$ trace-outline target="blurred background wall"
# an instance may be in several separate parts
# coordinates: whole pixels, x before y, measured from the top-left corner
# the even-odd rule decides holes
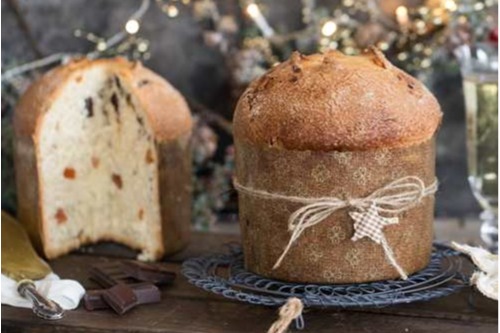
[[[3,70],[19,64],[58,52],[87,52],[95,46],[84,39],[73,36],[76,28],[97,33],[101,36],[109,36],[122,28],[124,21],[138,6],[139,0],[2,0],[2,49],[1,58]],[[201,104],[227,119],[231,119],[235,100],[230,85],[230,68],[219,50],[204,43],[203,28],[187,6],[179,6],[179,13],[173,19],[157,8],[149,9],[141,23],[141,36],[148,40],[150,57],[145,64],[165,77],[192,102]],[[437,215],[453,217],[473,216],[479,212],[479,208],[472,196],[467,181],[465,139],[464,110],[460,75],[456,63],[450,62],[433,64],[432,70],[426,72],[425,83],[436,94],[444,113],[444,119],[438,138],[437,172],[441,184],[437,199]],[[278,31],[291,31],[302,28],[302,2],[298,0],[282,1],[264,1],[266,18]],[[9,132],[11,109],[2,95],[2,184],[3,206],[12,209],[13,202],[8,192],[13,180],[8,153],[10,148]],[[241,16],[236,0],[218,1],[222,12]],[[230,144],[230,136],[219,133],[221,147]],[[328,8],[339,4],[336,0],[316,2]]]

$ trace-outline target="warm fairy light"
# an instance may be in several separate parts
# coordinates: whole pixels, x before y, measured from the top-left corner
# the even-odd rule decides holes
[[[430,59],[426,58],[424,59],[423,59],[421,63],[421,67],[425,69],[425,68],[429,68],[430,67],[432,63]]]
[[[405,52],[400,52],[397,56],[398,60],[403,61],[407,60],[408,58],[408,54]]]
[[[415,22],[415,26],[419,32],[424,32],[426,28],[426,23],[422,20],[418,20]]]
[[[179,12],[178,8],[174,5],[169,5],[166,11],[168,16],[172,18],[177,17],[179,13]]]
[[[256,17],[260,15],[260,10],[258,6],[254,3],[252,3],[247,6],[246,10],[250,17],[251,15],[252,19],[254,17]]]
[[[322,35],[329,37],[333,35],[336,31],[337,29],[337,25],[335,22],[330,20],[324,23],[321,30]]]
[[[125,30],[130,34],[135,34],[139,31],[140,25],[138,21],[134,19],[128,20],[125,26]]]
[[[384,51],[388,50],[390,46],[389,43],[385,42],[379,42],[377,45],[377,47],[383,51]]]
[[[484,9],[484,4],[480,2],[476,2],[474,5],[474,9],[477,11],[480,11]]]
[[[395,12],[397,21],[400,25],[401,26],[405,26],[408,24],[409,20],[408,9],[404,6],[400,6],[398,7],[397,7]]]
[[[105,41],[99,41],[96,45],[96,49],[99,51],[105,51],[107,49],[107,45]]]
[[[140,42],[137,46],[138,51],[141,52],[146,52],[149,48],[149,43],[145,41],[141,41],[143,42]]]
[[[444,7],[448,10],[452,12],[457,10],[458,8],[456,3],[455,0],[445,0]]]
[[[254,3],[250,3],[246,8],[246,10],[247,14],[251,17],[254,22],[261,31],[264,36],[265,37],[269,37],[273,35],[274,34],[274,30],[270,27],[268,23],[262,14],[258,5]]]

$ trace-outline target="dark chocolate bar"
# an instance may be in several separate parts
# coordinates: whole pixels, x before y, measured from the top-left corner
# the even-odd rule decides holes
[[[130,286],[123,284],[118,284],[106,290],[102,295],[102,297],[107,304],[117,313],[121,315],[125,313],[134,307],[138,304],[138,299],[133,290]]]
[[[138,305],[159,302],[161,297],[161,293],[155,284],[160,285],[169,284],[174,281],[176,274],[167,270],[165,266],[157,263],[147,263],[132,261],[114,261],[96,265],[90,269],[90,278],[105,289],[88,291],[84,297],[84,306],[89,311],[111,307],[117,314],[123,314]],[[143,283],[137,283],[137,281],[143,281]]]
[[[105,291],[104,289],[99,289],[101,290],[87,290],[83,298],[83,303],[86,310],[90,311],[102,309],[109,308],[108,304],[102,299],[102,296]]]
[[[154,284],[150,283],[138,283],[140,284],[133,285],[132,288],[137,298],[139,304],[144,304],[157,303],[161,301],[161,293],[159,289]]]
[[[120,262],[113,263],[109,263],[93,266],[90,271],[90,278],[104,288],[109,288],[119,283],[129,284],[137,282],[135,278],[134,280],[126,271],[125,273],[123,264]]]
[[[135,305],[131,306],[128,310],[124,311],[122,310],[116,312],[118,313],[124,313],[132,308],[136,305],[155,303],[160,302],[161,298],[161,294],[158,288],[154,285],[150,283],[136,283],[138,284],[129,285],[136,297],[136,301]],[[108,308],[110,307],[106,300],[103,296],[106,290],[102,289],[103,290],[91,290],[86,292],[83,299],[84,307],[90,311]]]
[[[127,273],[129,276],[134,278],[140,281],[149,282],[159,285],[171,284],[175,280],[176,274],[167,270],[167,269],[160,264],[152,263],[147,263],[132,261],[124,261],[123,264],[123,271]]]

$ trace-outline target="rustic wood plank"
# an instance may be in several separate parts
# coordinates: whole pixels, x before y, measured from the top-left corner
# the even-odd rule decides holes
[[[460,320],[474,320],[486,322],[496,322],[497,318],[497,303],[489,300],[470,288],[466,288],[462,292],[446,297],[423,303],[418,303],[394,306],[380,309],[358,309],[353,311],[363,312],[382,313],[398,315],[433,318],[444,318]],[[98,287],[88,279],[88,268],[94,264],[106,262],[112,260],[105,257],[79,256],[66,256],[52,262],[52,266],[57,273],[62,277],[79,280],[87,289]],[[197,299],[209,301],[230,301],[222,297],[199,289],[188,282],[181,274],[181,266],[177,263],[167,263],[168,268],[177,273],[178,277],[171,287],[165,287],[162,292],[164,297],[171,297]]]
[[[232,332],[264,332],[276,318],[276,310],[267,308],[229,302],[219,302],[172,298],[168,298],[160,304],[142,307],[133,310],[125,316],[120,317],[108,311],[90,312],[81,309],[68,313],[67,317],[57,322],[48,322],[37,318],[28,310],[24,310],[2,307],[3,317],[2,326],[8,330],[12,329],[18,332],[50,332],[57,326],[57,332],[174,332],[178,333],[209,332],[227,333]],[[343,311],[330,311],[312,310],[305,313],[306,325],[304,332],[371,332],[375,333],[410,332],[453,332],[457,333],[466,332],[497,332],[497,323],[486,323],[469,320],[465,321],[407,317]]]
[[[232,301],[199,289],[187,282],[180,274],[180,262],[186,258],[225,250],[224,244],[238,240],[238,235],[218,235],[194,233],[192,243],[186,250],[167,260],[168,267],[179,275],[173,286],[162,288],[162,303],[137,308],[121,318],[110,311],[88,312],[82,308],[69,312],[67,318],[56,322],[49,322],[38,319],[28,310],[2,306],[2,327],[9,332],[50,332],[56,330],[60,332],[109,332],[116,331],[133,332],[264,332],[276,317],[276,310]],[[380,309],[336,310],[307,310],[305,314],[306,324],[306,332],[358,332],[362,331],[373,332],[448,332],[496,332],[497,322],[497,303],[489,300],[468,288],[457,294],[430,302],[402,305]],[[112,258],[92,255],[72,254],[50,262],[54,271],[64,278],[78,279],[87,288],[97,287],[88,278],[88,269],[93,264],[113,260]]]

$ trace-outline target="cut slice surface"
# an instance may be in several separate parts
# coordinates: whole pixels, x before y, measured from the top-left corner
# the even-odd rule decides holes
[[[136,100],[127,80],[106,66],[101,65],[91,67],[75,74],[73,79],[64,86],[42,119],[37,131],[38,145],[37,157],[39,167],[41,210],[43,220],[44,248],[49,258],[86,243],[108,240],[119,242],[141,251],[140,259],[146,260],[157,259],[163,251],[159,202],[157,154],[152,130],[147,115]]]

